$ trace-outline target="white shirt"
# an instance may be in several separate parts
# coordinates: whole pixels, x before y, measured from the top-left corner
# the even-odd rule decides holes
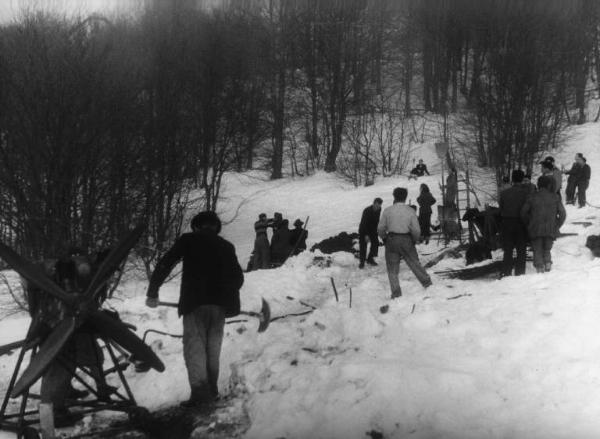
[[[382,211],[378,227],[378,233],[381,238],[385,238],[388,233],[405,234],[410,233],[416,243],[420,237],[420,228],[417,216],[415,210],[411,207],[401,202],[397,202]]]

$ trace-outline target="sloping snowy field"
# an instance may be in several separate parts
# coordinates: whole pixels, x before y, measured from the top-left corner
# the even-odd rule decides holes
[[[379,267],[357,270],[357,261],[349,254],[334,254],[329,268],[312,265],[312,254],[306,252],[278,269],[248,273],[242,292],[242,307],[247,310],[259,310],[261,296],[271,303],[273,316],[310,309],[305,304],[318,307],[311,315],[274,321],[266,333],[256,334],[257,321],[227,325],[219,387],[249,414],[250,424],[246,438],[364,438],[379,432],[386,438],[589,438],[600,437],[600,299],[600,259],[594,260],[584,245],[587,235],[600,233],[600,209],[567,207],[568,219],[562,231],[580,234],[557,240],[553,249],[554,269],[550,274],[537,275],[529,264],[527,276],[492,280],[461,281],[445,279],[433,274],[434,286],[425,291],[403,264],[400,271],[404,296],[392,303],[381,252]],[[409,183],[405,178],[383,179],[371,187],[356,189],[330,175],[320,174],[307,178],[274,182],[262,182],[255,174],[228,178],[222,218],[235,220],[224,227],[223,235],[236,245],[240,262],[245,265],[253,244],[252,224],[259,213],[279,211],[292,221],[310,215],[308,245],[342,231],[355,232],[363,208],[380,195],[389,206],[394,186],[408,186],[410,198],[415,201],[420,183],[427,182],[439,201],[439,174]],[[168,366],[164,374],[127,372],[139,403],[153,409],[173,405],[189,396],[180,340],[150,334],[148,338]],[[181,334],[181,323],[173,309],[150,310],[143,305],[146,283],[131,281],[122,284],[117,299],[111,301],[124,320],[136,324],[141,335],[148,327]],[[589,124],[572,129],[563,151],[554,156],[569,168],[575,152],[584,152],[592,169],[592,182],[587,201],[600,207],[600,180],[594,170],[600,162],[600,124]],[[21,316],[0,321],[0,343],[16,340],[23,333],[29,320]],[[0,358],[0,394],[4,394],[15,355]],[[178,292],[178,279],[161,288],[161,298],[175,300]],[[465,266],[463,260],[449,259],[435,266],[430,272]],[[426,262],[438,250],[436,240],[418,248]],[[339,303],[334,298],[331,279],[337,284]],[[592,227],[570,224],[580,221],[592,221]],[[431,149],[415,153],[432,159]],[[389,305],[389,311],[381,313],[381,305]]]

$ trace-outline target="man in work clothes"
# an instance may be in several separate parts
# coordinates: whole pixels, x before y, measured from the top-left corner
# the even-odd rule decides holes
[[[270,227],[274,227],[274,220],[267,220],[267,216],[265,213],[261,213],[258,220],[254,225],[256,235],[253,253],[252,268],[253,270],[262,269],[266,269],[270,268],[270,246],[267,234],[267,229]]]
[[[377,265],[374,259],[378,254],[379,240],[377,232],[377,228],[379,221],[383,200],[380,198],[375,198],[372,204],[363,210],[359,227],[359,255],[360,259],[359,268],[364,268],[365,261],[371,265]],[[367,259],[367,242],[370,241],[370,251]]]
[[[178,311],[183,317],[183,345],[184,357],[191,389],[191,399],[181,404],[186,407],[198,407],[213,402],[218,395],[219,360],[223,337],[225,318],[238,315],[240,310],[239,290],[244,280],[242,270],[237,259],[234,246],[218,235],[222,224],[214,212],[200,212],[191,222],[193,233],[184,233],[158,262],[150,280],[146,303],[150,307],[156,307],[158,303],[158,290],[173,268],[182,259],[183,267]]]
[[[414,209],[405,204],[408,192],[405,188],[395,188],[393,192],[394,204],[383,211],[378,226],[378,233],[385,243],[385,254],[387,270],[393,299],[401,296],[401,290],[398,277],[401,257],[402,257],[425,289],[432,284],[431,279],[419,261],[415,246],[420,237],[420,228],[417,216]]]
[[[502,191],[499,198],[500,215],[502,219],[501,224],[501,234],[504,254],[502,275],[507,276],[511,275],[514,267],[515,275],[525,275],[526,263],[527,229],[521,218],[521,209],[525,203],[529,195],[529,188],[523,185],[524,172],[520,170],[513,170],[512,177],[513,186]],[[516,248],[516,260],[513,260],[513,252]]]
[[[555,165],[555,161],[552,156],[548,156],[540,163],[542,166],[542,174],[554,178],[554,183],[552,187],[551,186],[551,191],[557,193],[557,194],[561,200],[562,176],[562,172]]]

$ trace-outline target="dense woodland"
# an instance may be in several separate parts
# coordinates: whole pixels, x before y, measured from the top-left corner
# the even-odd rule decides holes
[[[0,226],[2,238],[32,258],[63,254],[72,244],[90,251],[110,244],[136,222],[148,223],[148,234],[138,250],[148,269],[181,230],[184,212],[191,203],[200,208],[217,209],[223,173],[263,169],[274,179],[289,175],[307,175],[319,170],[339,173],[357,184],[368,184],[378,175],[396,175],[405,169],[410,144],[422,140],[424,119],[451,121],[456,127],[447,140],[496,172],[499,179],[514,167],[530,168],[541,151],[555,147],[565,126],[599,118],[599,114],[586,114],[589,99],[599,96],[600,52],[600,3],[594,0],[553,1],[545,0],[234,0],[209,8],[190,0],[150,1],[133,17],[66,17],[30,11],[0,28]]]

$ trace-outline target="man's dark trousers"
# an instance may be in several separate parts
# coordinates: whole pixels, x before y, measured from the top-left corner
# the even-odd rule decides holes
[[[586,196],[586,191],[589,185],[589,180],[582,180],[577,183],[577,191],[578,203],[580,207],[585,207],[587,203]]]
[[[366,259],[372,259],[378,255],[379,239],[376,231],[371,234],[359,234],[359,250],[360,262],[364,263]],[[367,237],[369,238],[370,244],[370,248],[369,253],[367,258]]]
[[[501,231],[502,241],[504,254],[503,263],[503,275],[511,275],[514,266],[515,271],[515,275],[521,275],[525,274],[526,268],[526,257],[527,235],[527,230],[520,218],[514,218],[502,217]],[[513,257],[513,250],[516,249],[516,261]]]

